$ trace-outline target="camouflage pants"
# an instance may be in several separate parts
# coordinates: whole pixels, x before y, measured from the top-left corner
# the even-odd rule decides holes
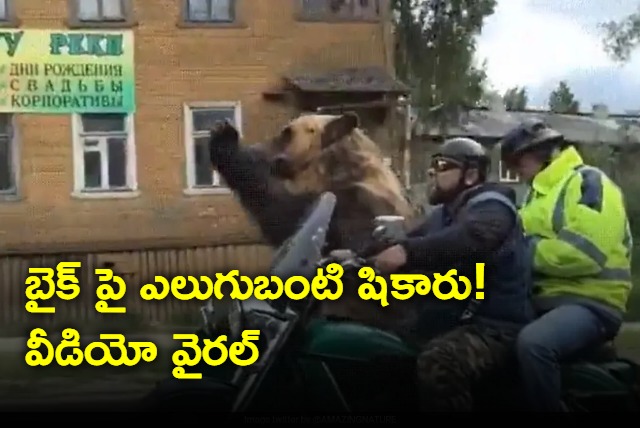
[[[512,353],[517,332],[498,329],[483,325],[470,324],[458,327],[428,342],[423,348],[418,357],[417,365],[421,399],[421,407],[423,411],[456,411],[461,412],[473,410],[472,388],[487,375],[500,368],[505,364]]]

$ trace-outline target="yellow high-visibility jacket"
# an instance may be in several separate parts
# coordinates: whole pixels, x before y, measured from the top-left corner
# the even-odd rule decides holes
[[[534,290],[540,296],[573,296],[592,299],[624,312],[631,287],[631,256],[633,244],[622,191],[604,172],[594,167],[587,166],[575,148],[569,147],[561,152],[546,168],[536,175],[520,212],[526,233],[531,237],[534,279]]]

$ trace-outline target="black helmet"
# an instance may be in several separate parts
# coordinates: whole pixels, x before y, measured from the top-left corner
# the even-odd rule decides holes
[[[478,169],[483,180],[486,178],[490,165],[490,158],[485,149],[481,144],[474,140],[469,138],[453,138],[445,141],[442,145],[439,151],[432,156],[435,159],[441,159],[450,161],[459,165],[466,169],[469,168],[474,168]]]
[[[564,145],[564,136],[559,132],[549,127],[541,119],[529,119],[524,121],[519,125],[508,132],[500,141],[501,157],[504,160],[511,159],[533,149],[541,148],[550,149],[557,145]]]

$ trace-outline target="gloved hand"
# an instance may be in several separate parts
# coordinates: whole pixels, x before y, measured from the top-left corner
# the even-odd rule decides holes
[[[404,230],[404,218],[400,216],[379,216],[374,219],[374,225],[375,227],[372,233],[372,238],[379,242],[391,244],[396,243],[406,238],[406,234]]]
[[[373,260],[375,267],[383,274],[393,273],[397,271],[407,263],[408,254],[402,245],[395,245],[386,249],[374,257]]]
[[[214,166],[218,165],[221,160],[233,153],[239,148],[239,133],[235,127],[228,121],[217,122],[211,131],[209,144],[210,160]]]

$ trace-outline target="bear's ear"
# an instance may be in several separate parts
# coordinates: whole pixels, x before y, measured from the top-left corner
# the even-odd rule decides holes
[[[321,144],[324,149],[349,134],[356,128],[359,126],[359,116],[354,112],[347,112],[328,123],[323,130]]]

